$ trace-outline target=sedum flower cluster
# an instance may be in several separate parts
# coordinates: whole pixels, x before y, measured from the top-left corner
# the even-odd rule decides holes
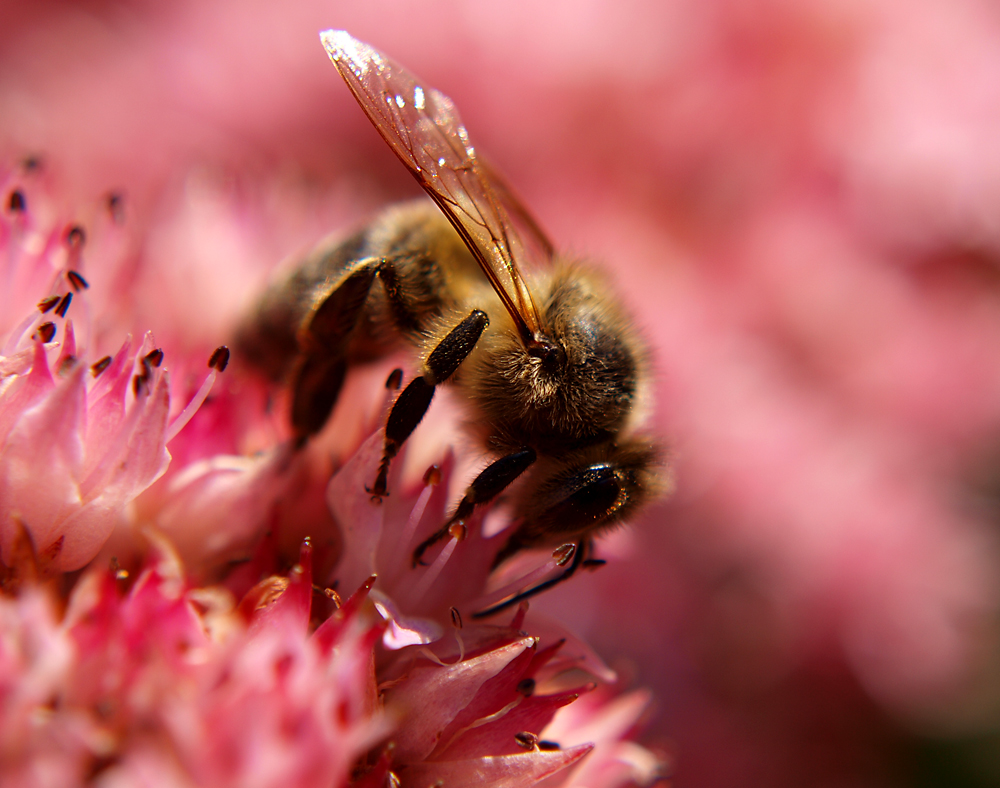
[[[52,197],[24,164],[3,170],[0,276],[6,284],[0,307],[0,782],[5,786],[409,786],[648,785],[664,776],[664,761],[632,740],[649,710],[646,692],[620,693],[613,671],[560,624],[521,606],[480,622],[473,615],[530,578],[558,569],[553,558],[526,570],[527,576],[489,579],[498,540],[482,536],[482,512],[425,567],[412,567],[412,549],[444,520],[456,464],[447,446],[427,473],[404,473],[405,456],[396,463],[390,496],[379,506],[364,490],[376,471],[382,440],[378,421],[359,409],[363,440],[329,429],[316,447],[295,451],[282,436],[281,416],[255,408],[262,384],[240,370],[226,370],[228,351],[221,347],[206,359],[155,344],[152,334],[115,336],[114,299],[129,299],[128,283],[112,281],[117,263],[107,244],[90,244],[86,225],[65,225]],[[113,230],[121,204],[109,199],[104,224]],[[234,451],[258,441],[256,453]]]

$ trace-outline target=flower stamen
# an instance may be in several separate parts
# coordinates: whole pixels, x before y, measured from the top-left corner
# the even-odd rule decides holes
[[[201,386],[192,399],[171,424],[165,433],[165,443],[169,443],[186,425],[200,408],[207,398],[212,389],[219,373],[225,370],[228,364],[230,353],[226,346],[219,346],[211,355],[208,364],[210,370]],[[162,351],[153,351],[159,353],[162,360]],[[147,358],[154,354],[150,353]]]
[[[452,533],[452,538],[448,541],[435,561],[429,566],[413,592],[412,599],[418,602],[422,600],[438,576],[442,571],[453,553],[458,543],[461,539]]]

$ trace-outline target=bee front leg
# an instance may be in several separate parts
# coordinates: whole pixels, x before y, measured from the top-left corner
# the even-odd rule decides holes
[[[480,310],[474,310],[439,342],[427,359],[422,375],[411,381],[401,393],[393,405],[386,423],[383,455],[374,485],[368,491],[376,501],[387,494],[387,481],[389,466],[403,444],[426,413],[437,385],[447,380],[471,352],[489,323],[487,314]]]
[[[600,565],[605,562],[599,560],[595,561],[587,558],[593,551],[593,540],[588,538],[578,542],[563,545],[554,552],[554,556],[562,552],[560,566],[569,565],[562,572],[554,577],[504,600],[486,609],[473,613],[473,618],[483,618],[491,616],[540,593],[572,577],[581,566],[589,566]]]
[[[413,566],[417,565],[426,549],[447,536],[454,525],[461,524],[471,515],[476,505],[489,502],[505,489],[529,467],[536,459],[536,452],[530,448],[526,448],[500,458],[492,463],[480,473],[467,489],[455,512],[440,529],[421,543],[415,550],[413,556]]]
[[[555,539],[564,538],[567,542],[553,554],[563,570],[552,578],[518,593],[485,610],[476,613],[475,617],[489,616],[565,581],[582,566],[595,566],[604,562],[591,560],[592,536],[624,518],[646,499],[656,486],[654,466],[656,450],[640,441],[594,447],[562,468],[541,478],[522,500],[520,513],[524,519],[494,560],[493,569],[522,549],[540,545],[558,543]]]

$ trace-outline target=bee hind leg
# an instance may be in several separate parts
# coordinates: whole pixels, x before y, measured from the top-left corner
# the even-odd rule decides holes
[[[426,549],[447,536],[455,525],[464,525],[465,520],[472,514],[476,505],[489,502],[504,490],[536,460],[536,452],[530,448],[526,448],[497,459],[481,472],[469,486],[454,513],[440,529],[422,542],[413,552],[413,567],[417,565]]]
[[[300,447],[324,426],[337,400],[347,369],[346,353],[351,334],[363,310],[375,277],[382,263],[377,257],[361,261],[335,285],[299,329],[298,342],[302,352],[298,363],[292,374],[292,396],[291,419],[296,445]]]
[[[392,460],[426,413],[437,385],[447,380],[470,353],[489,323],[486,313],[478,309],[473,311],[457,325],[438,343],[425,362],[423,374],[411,381],[401,393],[393,405],[386,423],[383,455],[374,485],[368,491],[376,501],[387,494],[388,471]]]

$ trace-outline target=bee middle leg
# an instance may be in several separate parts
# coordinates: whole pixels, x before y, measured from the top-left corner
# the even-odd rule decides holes
[[[370,295],[376,278],[380,280],[391,319],[398,331],[407,334],[419,333],[421,322],[441,308],[440,300],[416,295],[414,282],[435,278],[418,264],[406,248],[384,257],[367,257],[354,262],[346,273],[315,295],[318,305],[299,326],[296,339],[301,354],[292,375],[292,398],[291,419],[297,446],[301,445],[323,428],[338,398],[348,366],[348,355],[359,320],[371,306]],[[436,366],[448,366],[446,358]],[[442,379],[452,372],[444,369]]]
[[[423,374],[410,382],[396,400],[391,409],[386,423],[383,455],[374,484],[368,491],[376,501],[386,495],[389,466],[403,444],[425,415],[437,385],[447,380],[471,352],[489,323],[487,314],[477,308],[451,330],[436,346],[425,362]]]

